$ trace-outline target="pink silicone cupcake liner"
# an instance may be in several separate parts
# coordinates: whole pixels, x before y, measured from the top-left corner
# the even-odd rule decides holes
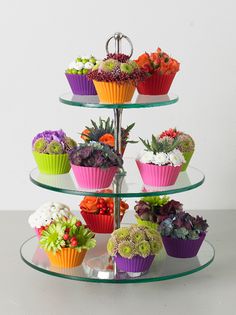
[[[149,95],[163,95],[168,93],[172,83],[175,76],[175,74],[161,74],[157,72],[153,74],[144,81],[139,83],[137,87],[138,91],[140,94]]]
[[[142,257],[137,255],[130,259],[122,257],[118,253],[116,257],[115,255],[115,261],[117,266],[119,270],[129,272],[143,272],[148,271],[155,257],[154,255],[150,255],[145,258]]]
[[[36,228],[35,226],[35,231],[38,238],[39,240],[41,236],[39,232],[39,228]]]
[[[80,187],[94,189],[106,188],[110,186],[115,175],[118,169],[117,167],[112,167],[105,169],[101,168],[91,167],[77,166],[72,164],[71,166],[75,177],[77,182]]]
[[[88,227],[92,232],[97,233],[112,233],[114,229],[114,216],[108,215],[99,215],[91,213],[85,212],[86,211],[81,211],[81,215],[82,215]],[[122,215],[120,218],[120,221],[122,221],[123,217]]]
[[[205,233],[202,233],[199,238],[200,239],[193,240],[189,240],[175,239],[170,237],[162,236],[162,240],[166,250],[167,254],[170,256],[178,258],[190,258],[195,257],[198,253],[199,250],[206,235]]]
[[[95,95],[97,94],[96,90],[92,81],[88,79],[86,75],[71,74],[65,73],[66,76],[72,91],[74,95]]]
[[[152,164],[144,163],[139,162],[141,161],[136,160],[137,165],[144,184],[152,186],[156,186],[158,187],[174,185],[181,170],[181,166],[160,166]]]

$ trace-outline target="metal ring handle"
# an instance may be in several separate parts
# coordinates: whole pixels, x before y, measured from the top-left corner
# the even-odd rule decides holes
[[[121,52],[120,49],[120,45],[121,41],[123,38],[127,40],[130,45],[131,51],[129,55],[129,57],[131,57],[133,53],[133,45],[130,39],[130,38],[123,34],[119,32],[116,33],[107,40],[106,45],[106,50],[107,54],[111,53],[109,51],[109,44],[110,42],[114,37],[115,41],[115,45],[116,49],[115,53],[119,53]]]

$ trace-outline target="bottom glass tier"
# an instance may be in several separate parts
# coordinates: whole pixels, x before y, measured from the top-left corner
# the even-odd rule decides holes
[[[63,269],[51,266],[47,256],[43,250],[39,246],[38,239],[36,236],[29,239],[22,244],[20,251],[21,257],[26,264],[37,270],[50,275],[79,281],[113,283],[125,283],[146,282],[161,281],[181,277],[201,270],[209,265],[214,259],[215,253],[214,248],[209,242],[204,241],[197,256],[193,258],[184,259],[169,257],[163,249],[156,257],[149,271],[145,274],[127,273],[115,270],[112,259],[107,256],[106,251],[106,243],[110,236],[109,234],[96,234],[97,246],[93,249],[88,251],[81,266],[74,268]]]

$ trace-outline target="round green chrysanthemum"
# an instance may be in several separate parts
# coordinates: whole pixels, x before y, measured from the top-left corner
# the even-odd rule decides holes
[[[134,69],[133,68],[130,64],[126,63],[122,63],[121,62],[120,67],[121,72],[128,73],[126,74],[130,74],[132,73]]]
[[[129,228],[123,227],[121,228],[117,229],[119,230],[114,231],[112,235],[119,241],[124,240],[126,240],[129,236],[130,231]]]
[[[109,72],[113,71],[118,64],[118,61],[114,59],[108,59],[104,61],[100,64],[100,67],[103,71],[108,72]]]
[[[122,257],[130,259],[134,256],[135,251],[135,247],[133,243],[129,241],[122,241],[118,246],[118,252]]]
[[[63,152],[63,148],[61,144],[62,143],[57,142],[59,141],[54,140],[50,142],[47,147],[47,152],[50,154],[62,154]]]
[[[71,138],[66,136],[64,139],[65,146],[67,151],[71,150],[72,149],[77,146],[77,143]]]
[[[151,250],[151,254],[155,255],[159,253],[159,252],[162,248],[162,243],[161,239],[157,240],[152,240],[150,243]]]
[[[155,230],[150,228],[146,228],[145,233],[149,241],[150,240],[158,240],[160,237],[159,233]]]
[[[117,251],[117,247],[116,240],[114,238],[110,238],[108,241],[107,246],[107,250],[109,255],[114,256],[116,255]]]
[[[145,240],[143,240],[143,241],[137,244],[135,250],[136,248],[136,254],[141,256],[145,258],[145,257],[149,256],[151,252],[151,248],[149,242]]]
[[[145,233],[141,230],[139,228],[131,230],[130,234],[131,240],[135,243],[139,243],[144,240],[145,240]]]
[[[127,63],[134,69],[137,69],[138,67],[137,63],[135,61],[131,60]]]
[[[186,134],[183,133],[178,136],[179,146],[178,144],[178,149],[182,152],[192,152],[194,150],[195,146],[194,140],[193,139],[190,135]]]
[[[45,139],[44,138],[40,138],[36,140],[34,144],[34,150],[39,153],[43,153],[47,147],[47,143]]]

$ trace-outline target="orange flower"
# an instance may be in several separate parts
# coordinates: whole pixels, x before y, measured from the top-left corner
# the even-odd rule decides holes
[[[143,53],[145,54],[140,55],[137,60],[134,61],[141,67],[145,64],[149,63],[150,65],[149,55],[147,53]]]
[[[99,142],[103,143],[110,146],[110,147],[114,147],[115,145],[115,140],[113,135],[108,133],[106,134],[105,134],[99,138]]]
[[[87,129],[85,129],[82,133],[81,137],[85,142],[89,140],[89,137],[85,136],[88,135],[90,134],[90,131]]]
[[[80,205],[80,209],[83,211],[93,213],[97,212],[97,209],[98,197],[91,196],[87,196],[81,201]]]

